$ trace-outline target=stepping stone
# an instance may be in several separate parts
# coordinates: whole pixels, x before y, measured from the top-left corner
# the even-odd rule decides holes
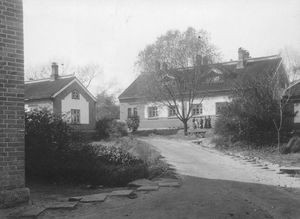
[[[133,190],[115,190],[117,191],[113,191],[108,195],[111,196],[124,196],[129,197],[133,192]]]
[[[133,181],[128,184],[128,186],[134,187],[147,186],[157,186],[158,184],[154,182],[147,179],[140,179]]]
[[[33,206],[21,212],[21,215],[20,213],[19,218],[36,218],[45,210],[47,209],[43,207],[41,207]]]
[[[157,191],[159,188],[159,186],[155,185],[154,186],[148,185],[150,186],[142,186],[138,188],[137,187],[137,191]]]
[[[283,167],[279,169],[280,171],[288,174],[293,174],[300,173],[300,168],[298,167]]]
[[[82,196],[77,196],[75,197],[71,197],[67,200],[71,202],[75,201],[79,201],[84,197]]]
[[[85,196],[82,196],[82,200],[81,198],[80,202],[88,203],[91,202],[101,202],[105,201],[106,197],[107,199],[108,194],[106,193],[100,193],[98,194],[89,195]]]
[[[180,183],[178,182],[160,182],[157,184],[161,187],[179,187],[180,185]]]
[[[53,202],[55,203],[51,203],[47,205],[46,204],[46,209],[74,209],[76,206],[78,202]]]

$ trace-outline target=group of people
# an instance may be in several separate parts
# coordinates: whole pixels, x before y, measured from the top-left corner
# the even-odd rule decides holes
[[[192,123],[193,121],[193,128],[196,129],[198,128],[203,129],[203,128],[207,129],[212,128],[211,122],[211,118],[210,116],[206,117],[205,115],[204,120],[202,117],[198,119],[193,118]]]

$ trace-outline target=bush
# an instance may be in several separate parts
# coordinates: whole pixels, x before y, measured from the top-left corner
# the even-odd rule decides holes
[[[114,120],[113,120],[111,124],[110,131],[110,137],[116,138],[114,137],[120,137],[127,136],[128,134],[127,130],[127,126],[126,123],[120,121]]]
[[[96,126],[97,138],[100,139],[106,139],[110,137],[119,137],[126,136],[128,135],[127,130],[126,124],[123,122],[118,121],[113,119],[108,118],[104,118],[102,119],[101,119],[96,122]]]
[[[127,125],[130,131],[131,130],[133,132],[137,131],[138,127],[139,127],[139,123],[140,121],[139,116],[136,115],[136,116],[129,117],[127,120]]]
[[[80,142],[76,144],[72,141],[72,134],[76,133],[65,123],[61,117],[46,111],[33,111],[26,113],[25,121],[25,141],[26,159],[25,164],[27,179],[40,179],[52,182],[83,183],[96,185],[117,186],[124,186],[130,181],[139,178],[143,178],[148,176],[148,168],[146,163],[141,160],[136,158],[120,148],[114,147],[104,147],[106,146],[94,147]]]
[[[153,129],[151,130],[140,130],[135,132],[135,135],[140,136],[148,136],[153,134],[158,135],[166,136],[170,135],[174,135],[177,134],[179,129]]]
[[[97,137],[100,139],[105,139],[109,137],[110,135],[110,130],[113,119],[109,118],[103,118],[99,120],[96,123],[96,127]]]

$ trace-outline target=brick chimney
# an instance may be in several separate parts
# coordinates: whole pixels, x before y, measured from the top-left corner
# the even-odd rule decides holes
[[[250,56],[250,55],[248,51],[240,47],[238,50],[238,62],[236,68],[238,69],[242,69],[244,68],[246,64],[246,60],[251,57]]]
[[[58,70],[58,64],[54,62],[52,64],[52,69],[51,78],[55,80],[59,77]]]

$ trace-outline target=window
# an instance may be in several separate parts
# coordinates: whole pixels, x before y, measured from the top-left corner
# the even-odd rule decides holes
[[[132,108],[128,108],[128,117],[129,119],[132,115]]]
[[[78,124],[80,123],[80,110],[78,109],[71,109],[71,123]]]
[[[133,108],[133,115],[135,116],[139,115],[138,114],[137,108]]]
[[[135,107],[133,108],[128,108],[128,118],[132,117],[133,116],[137,116],[138,114],[137,108]]]
[[[176,110],[175,106],[169,106],[168,112],[168,116],[171,117],[176,116]]]
[[[227,102],[216,102],[216,114],[220,114],[220,113],[222,109],[223,108],[227,106]]]
[[[158,110],[156,106],[152,107],[148,107],[148,116],[149,118],[158,117]]]
[[[192,107],[192,114],[193,116],[197,115],[201,115],[202,113],[202,104],[193,104]]]
[[[73,90],[75,91],[72,91],[72,99],[80,99],[79,92],[77,90]]]

